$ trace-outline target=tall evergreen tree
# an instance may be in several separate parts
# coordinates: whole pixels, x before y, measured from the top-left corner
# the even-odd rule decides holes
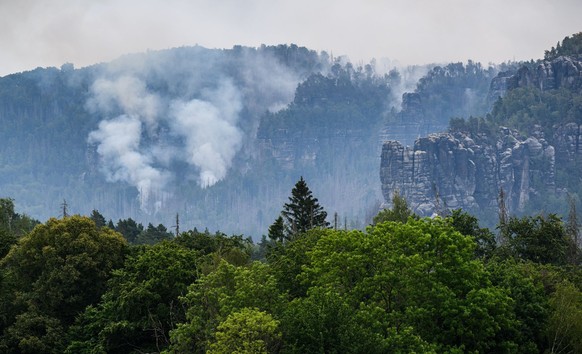
[[[289,198],[289,203],[285,203],[281,214],[285,222],[288,239],[292,239],[296,235],[317,227],[328,227],[329,223],[326,221],[327,213],[319,203],[317,198],[313,197],[312,193],[302,176],[292,190],[292,194]]]
[[[285,226],[284,221],[282,216],[279,216],[275,221],[269,228],[268,233],[269,238],[274,241],[282,242],[286,239],[285,230]]]
[[[106,221],[104,217],[98,210],[94,209],[91,214],[90,217],[90,219],[94,221],[96,225],[97,228],[100,228],[106,226]]]

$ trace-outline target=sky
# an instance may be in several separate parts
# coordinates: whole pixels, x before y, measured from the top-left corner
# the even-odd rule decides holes
[[[566,36],[582,31],[582,1],[577,0],[252,0],[0,0],[0,75],[67,63],[80,67],[112,60],[124,54],[199,44],[208,48],[230,48],[234,45],[258,46],[294,43],[318,51],[327,51],[335,56],[347,55],[353,63],[366,63],[373,58],[386,58],[403,65],[455,62],[471,60],[489,63],[542,58],[544,52]]]

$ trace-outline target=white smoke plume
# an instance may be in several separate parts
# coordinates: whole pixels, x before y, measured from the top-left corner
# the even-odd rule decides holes
[[[164,186],[169,178],[169,172],[152,167],[153,156],[140,152],[140,144],[142,133],[142,123],[137,116],[121,115],[113,119],[102,121],[99,125],[99,129],[89,134],[89,143],[99,143],[97,150],[103,160],[102,168],[108,180],[113,182],[120,181],[127,181],[138,188],[143,203],[149,199],[149,194],[154,186]]]
[[[147,92],[145,83],[137,78],[129,76],[123,76],[116,80],[99,79],[94,82],[92,86],[93,97],[88,102],[89,107],[93,110],[108,114],[121,110],[128,115],[137,117],[147,125],[148,129],[155,129],[157,117],[161,107],[160,99],[157,95]]]
[[[124,181],[136,187],[140,193],[143,210],[151,195],[151,191],[166,192],[168,184],[173,180],[172,163],[185,163],[192,168],[199,186],[206,188],[225,178],[237,153],[254,137],[261,114],[276,107],[283,108],[292,100],[294,90],[300,78],[271,57],[253,52],[244,55],[234,64],[216,53],[199,47],[194,47],[143,55],[132,55],[108,64],[91,86],[87,109],[103,118],[97,129],[90,133],[88,142],[97,146],[97,151],[101,158],[102,170],[109,181]]]
[[[195,99],[188,102],[176,101],[171,102],[170,115],[173,119],[169,122],[173,132],[183,138],[185,142],[185,155],[188,163],[200,168],[199,184],[204,187],[211,186],[226,176],[227,170],[241,145],[243,136],[237,125],[242,104],[239,92],[233,85],[231,81],[223,81],[216,90],[208,91],[203,94],[203,99]]]

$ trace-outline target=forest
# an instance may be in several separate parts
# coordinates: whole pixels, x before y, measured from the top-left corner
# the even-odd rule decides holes
[[[180,231],[178,215],[174,233],[163,225],[144,227],[131,219],[109,222],[95,209],[90,216],[68,215],[64,203],[63,216],[41,223],[15,211],[12,199],[0,199],[1,258],[0,263],[0,350],[5,353],[414,353],[577,353],[582,351],[582,257],[579,245],[580,226],[574,202],[566,219],[553,214],[517,217],[509,214],[500,200],[498,225],[495,230],[480,227],[478,219],[459,209],[429,219],[414,215],[403,196],[394,193],[391,208],[382,210],[365,230],[349,229],[335,218],[333,224],[303,177],[293,187],[287,202],[260,242],[254,243],[250,237],[195,230]]]
[[[499,129],[512,129],[526,137],[534,133],[547,144],[559,145],[564,125],[574,125],[579,137],[582,114],[582,80],[565,76],[564,84],[544,88],[538,76],[555,59],[576,68],[581,53],[582,32],[546,51],[544,60],[483,68],[479,63],[454,63],[381,73],[374,63],[360,66],[292,45],[218,51],[195,47],[123,57],[114,62],[81,69],[67,65],[0,77],[0,117],[5,128],[0,133],[0,299],[0,353],[430,353],[582,353],[582,257],[579,216],[581,191],[579,138],[566,142],[574,154],[557,156],[554,192],[534,194],[523,211],[510,210],[502,189],[492,204],[496,214],[481,218],[461,209],[437,208],[432,217],[420,216],[398,191],[380,208],[377,151],[382,140],[402,137],[409,140],[444,127],[497,143]],[[217,135],[217,145],[201,133],[193,138],[183,131],[205,130],[186,118],[191,110],[221,117],[227,135]],[[114,131],[126,131],[137,147],[127,155],[141,157],[131,167],[116,164],[127,146],[107,146]],[[209,143],[225,164],[217,167],[184,152],[198,149],[196,139]],[[134,93],[131,105],[119,98],[119,89]],[[410,89],[406,76],[421,76]],[[147,171],[153,179],[140,179],[139,171]],[[527,187],[535,192],[538,181],[533,179]]]
[[[419,135],[447,128],[449,117],[484,115],[490,106],[486,99],[490,82],[499,68],[471,62],[397,68],[384,66],[381,61],[358,65],[347,60],[293,45],[251,47],[237,47],[222,50],[188,47],[125,56],[114,61],[81,68],[66,64],[59,68],[41,68],[0,78],[0,196],[13,197],[20,210],[43,221],[59,212],[59,204],[66,199],[72,212],[88,215],[94,208],[116,219],[132,219],[143,224],[169,224],[178,212],[184,225],[253,235],[256,241],[275,217],[288,192],[287,188],[303,175],[319,190],[320,198],[353,227],[365,227],[383,200],[378,181],[378,166],[382,140],[396,137],[412,141]],[[421,99],[419,112],[401,106],[402,95],[410,93]],[[216,165],[200,158],[199,150],[204,144],[224,163]],[[112,135],[122,127],[127,131],[132,144],[112,144],[120,138]],[[191,120],[193,114],[204,114],[205,122],[218,121],[219,130]],[[409,122],[422,125],[423,129],[406,129]],[[131,160],[133,166],[121,162]]]

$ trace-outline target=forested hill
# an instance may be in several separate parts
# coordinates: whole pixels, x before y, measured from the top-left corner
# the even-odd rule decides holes
[[[423,134],[441,130],[451,116],[481,115],[489,110],[489,85],[499,69],[495,67],[485,67],[473,62],[398,68],[386,66],[380,61],[356,66],[343,57],[336,58],[293,45],[239,47],[223,50],[188,47],[125,56],[115,61],[78,69],[67,63],[60,68],[41,68],[0,78],[0,118],[3,128],[0,132],[0,195],[13,198],[21,211],[42,220],[58,213],[65,199],[72,213],[89,214],[94,208],[113,220],[131,217],[137,221],[171,224],[177,213],[186,227],[206,227],[231,233],[263,235],[287,198],[288,187],[301,176],[305,176],[330,212],[353,227],[363,227],[374,214],[383,200],[378,179],[381,140],[395,136],[410,141]]]
[[[400,142],[392,141],[384,145],[381,172],[384,195],[388,202],[394,190],[401,192],[421,215],[430,215],[444,208],[462,208],[480,216],[481,220],[493,226],[497,219],[499,196],[502,191],[505,205],[511,214],[522,215],[540,212],[566,214],[570,198],[580,205],[579,197],[582,193],[582,181],[579,174],[582,161],[581,133],[582,118],[582,32],[566,38],[555,47],[547,51],[543,59],[506,67],[492,80],[489,101],[494,104],[490,112],[477,117],[454,118],[451,122],[448,132],[420,137],[410,148]]]
[[[271,109],[275,110],[291,101],[296,84],[312,72],[326,71],[327,59],[312,51],[292,45],[286,46],[253,48],[235,47],[229,50],[211,50],[200,47],[191,47],[129,55],[112,62],[79,69],[67,63],[60,68],[41,68],[0,78],[0,167],[0,195],[14,198],[19,206],[29,214],[44,220],[55,212],[65,198],[74,212],[87,212],[94,208],[104,211],[111,219],[129,215],[141,220],[143,215],[154,216],[178,184],[192,184],[200,188],[224,178],[236,154],[253,150],[251,137],[255,135],[260,115]],[[184,207],[173,204],[172,213],[183,212]]]

